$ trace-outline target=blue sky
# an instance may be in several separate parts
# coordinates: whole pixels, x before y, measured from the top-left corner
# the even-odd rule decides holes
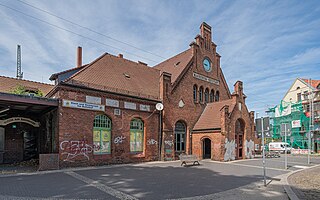
[[[90,62],[105,52],[113,54],[123,53],[125,58],[135,61],[139,60],[147,63],[152,66],[188,48],[190,43],[199,32],[199,26],[204,21],[211,25],[213,30],[213,41],[218,45],[217,49],[221,57],[221,66],[232,93],[234,84],[238,80],[243,81],[249,109],[263,113],[268,107],[278,104],[296,77],[320,79],[320,1],[316,0],[303,1],[299,0],[280,1],[262,0],[253,1],[248,0],[190,1],[186,0],[162,1],[135,0],[130,1],[84,0],[0,0],[0,75],[16,77],[16,47],[19,43],[22,47],[22,70],[26,79],[50,83],[48,79],[52,73],[58,72],[75,66],[75,55],[77,46],[83,46],[83,63]],[[38,9],[41,9],[67,20],[62,20]],[[75,23],[95,31],[95,33],[67,21]]]

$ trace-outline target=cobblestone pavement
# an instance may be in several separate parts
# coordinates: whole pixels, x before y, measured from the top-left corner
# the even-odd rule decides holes
[[[288,177],[288,181],[291,187],[295,193],[300,199],[313,200],[319,200],[320,198],[320,166],[319,166],[312,168],[303,170],[293,174],[292,175]]]

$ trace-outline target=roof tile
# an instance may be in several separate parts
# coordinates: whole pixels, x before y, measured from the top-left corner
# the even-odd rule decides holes
[[[208,103],[205,109],[201,115],[199,119],[195,125],[193,129],[194,130],[200,130],[217,128],[221,128],[221,120],[220,111],[223,106],[227,105],[230,107],[228,111],[232,111],[235,105],[232,100],[233,99],[229,99],[227,100],[217,102],[209,103]]]
[[[83,85],[89,87],[123,94],[130,95],[156,100],[160,100],[160,91],[159,86],[160,70],[146,66],[145,64],[141,64],[108,54],[104,54],[93,62],[85,67],[65,81],[72,84]]]
[[[153,67],[162,71],[170,73],[172,75],[171,78],[171,82],[174,83],[185,68],[192,58],[193,57],[191,48],[189,48],[189,49],[161,63]]]
[[[26,87],[27,89],[38,90],[42,91],[45,96],[54,86],[55,85],[48,84],[32,81],[21,79],[14,78],[10,77],[0,76],[0,92],[9,93],[13,90],[19,85]]]

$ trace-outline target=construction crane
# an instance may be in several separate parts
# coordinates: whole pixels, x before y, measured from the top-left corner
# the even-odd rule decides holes
[[[23,77],[23,72],[21,70],[21,49],[20,45],[17,45],[17,79],[22,79]]]

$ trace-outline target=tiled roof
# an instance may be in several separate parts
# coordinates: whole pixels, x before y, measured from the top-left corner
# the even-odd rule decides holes
[[[311,85],[313,88],[317,88],[319,86],[320,82],[320,80],[311,80]],[[309,79],[302,79],[305,83],[309,84]]]
[[[203,130],[208,129],[221,128],[221,116],[220,111],[223,106],[228,105],[229,107],[229,111],[230,113],[233,109],[235,104],[232,103],[232,99],[230,99],[226,100],[217,102],[209,103],[207,105],[193,129],[194,130]]]
[[[171,78],[171,82],[174,83],[185,68],[192,58],[192,50],[190,47],[189,49],[159,64],[154,67],[155,68],[168,73],[172,74]]]
[[[160,71],[156,69],[147,66],[143,64],[134,62],[129,60],[111,55],[106,53],[101,56],[97,59],[73,75],[68,79],[64,82],[70,83],[76,85],[80,85],[92,88],[113,92],[134,96],[155,100],[160,100],[160,91],[159,87]]]
[[[0,76],[0,92],[9,93],[13,90],[19,85],[26,87],[26,89],[31,90],[40,90],[45,96],[54,86],[54,85],[37,82],[26,80],[8,77],[2,76]]]

